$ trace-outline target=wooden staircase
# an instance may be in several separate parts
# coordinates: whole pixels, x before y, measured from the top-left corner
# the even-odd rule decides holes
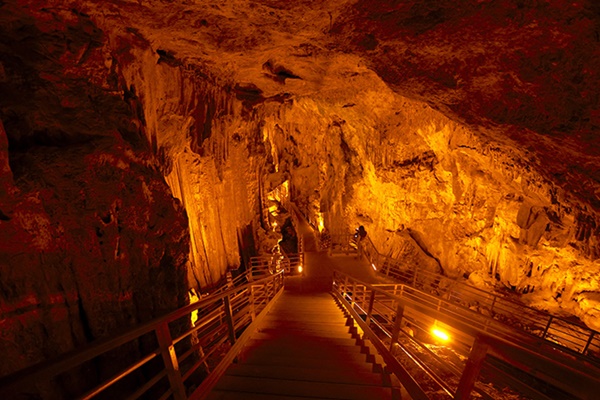
[[[286,290],[267,316],[260,330],[254,334],[240,355],[237,363],[231,365],[209,396],[209,400],[300,399],[400,399],[400,389],[391,386],[391,379],[359,336],[357,330],[352,321],[338,306],[329,293],[303,293]]]

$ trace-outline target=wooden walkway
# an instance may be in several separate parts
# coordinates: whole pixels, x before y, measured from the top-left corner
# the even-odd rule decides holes
[[[286,290],[267,316],[262,328],[256,332],[240,356],[238,363],[231,366],[209,396],[211,400],[249,399],[362,399],[400,399],[400,390],[391,386],[391,378],[375,360],[345,315],[328,293],[308,292]]]
[[[401,391],[390,383],[398,380],[386,373],[360,337],[352,321],[337,304],[330,293],[334,267],[362,271],[362,276],[373,275],[366,260],[354,260],[353,256],[340,258],[328,257],[326,252],[318,252],[312,228],[300,217],[300,225],[298,234],[303,236],[305,255],[304,275],[285,277],[285,291],[267,316],[259,331],[254,333],[238,359],[238,363],[231,365],[209,396],[209,400],[306,399],[400,399]]]

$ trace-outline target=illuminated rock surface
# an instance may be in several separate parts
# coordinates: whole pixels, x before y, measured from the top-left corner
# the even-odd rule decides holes
[[[411,1],[394,6],[366,0],[357,2],[283,2],[49,1],[45,9],[11,1],[0,3],[0,115],[7,135],[0,131],[1,305],[14,314],[2,323],[14,324],[32,295],[44,306],[57,290],[66,300],[65,314],[88,313],[98,326],[145,320],[135,309],[135,295],[119,306],[113,301],[132,292],[155,299],[148,316],[176,306],[188,285],[205,289],[218,283],[228,268],[239,266],[250,232],[260,230],[261,195],[289,178],[297,204],[312,220],[322,216],[329,231],[348,231],[362,223],[380,251],[459,279],[467,275],[472,284],[503,287],[523,294],[523,301],[558,314],[578,316],[592,328],[600,329],[599,260],[599,94],[598,7],[591,2],[541,4],[512,1]],[[39,316],[40,325],[56,326],[56,353],[79,344],[86,335],[76,314],[68,322],[74,338],[64,339],[56,318]],[[114,319],[106,323],[101,310],[109,310]],[[54,354],[29,355],[25,363]],[[12,356],[16,350],[9,346],[3,350]]]

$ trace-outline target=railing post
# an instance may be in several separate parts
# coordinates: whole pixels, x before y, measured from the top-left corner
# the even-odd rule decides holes
[[[345,296],[345,295],[347,291],[348,285],[348,277],[346,274],[344,281],[344,283],[342,295]]]
[[[460,380],[457,390],[454,396],[454,400],[470,399],[470,394],[475,384],[476,379],[478,377],[489,347],[489,345],[483,341],[481,337],[477,336],[471,349],[469,356],[462,374]]]
[[[167,322],[163,322],[157,327],[156,332],[158,342],[170,385],[173,392],[173,396],[175,400],[183,400],[187,399],[186,393],[179,368],[177,357]]]
[[[417,270],[416,264],[413,269],[413,287],[417,288],[416,287],[417,279],[417,274],[418,268]]]
[[[596,331],[592,331],[583,350],[582,350],[581,354],[585,354],[587,351],[593,339],[595,332]]]
[[[553,319],[553,316],[551,315],[548,320],[548,322],[545,328],[541,337],[544,338],[545,338],[547,334]]]
[[[254,291],[254,287],[252,284],[250,287],[249,301],[250,309],[251,320],[254,321],[256,318],[255,302]]]
[[[229,295],[223,298],[225,315],[226,319],[226,324],[227,322],[229,333],[229,338],[232,346],[234,345],[236,340],[235,333],[235,327],[230,300],[230,296]]]
[[[393,347],[396,342],[398,342],[399,334],[401,327],[402,320],[403,318],[404,308],[402,305],[398,305],[396,309],[396,317],[392,331],[392,334],[389,351],[392,352]]]
[[[365,321],[367,325],[368,326],[370,322],[371,314],[373,309],[375,297],[376,293],[374,289],[372,289],[370,299],[369,297],[369,302],[367,310],[366,320]],[[366,285],[365,287],[365,298],[366,296]]]
[[[497,297],[495,294],[493,297],[492,305],[491,303],[490,310],[490,314],[493,318],[493,311],[497,298]]]

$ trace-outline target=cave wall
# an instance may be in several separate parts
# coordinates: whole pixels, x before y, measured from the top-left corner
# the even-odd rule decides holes
[[[505,286],[527,294],[524,299],[539,307],[577,315],[597,330],[600,307],[598,301],[599,215],[598,145],[600,98],[596,89],[600,79],[600,9],[595,1],[568,2],[522,1],[450,1],[417,0],[399,3],[360,1],[347,5],[333,24],[331,32],[342,49],[358,55],[393,91],[409,98],[423,101],[455,122],[475,128],[456,133],[452,123],[438,122],[422,129],[433,152],[435,179],[447,190],[439,190],[441,203],[456,208],[456,212],[441,219],[448,226],[440,233],[438,227],[421,224],[420,232],[430,231],[428,245],[431,254],[450,271],[462,263],[475,271],[489,269]],[[462,236],[454,250],[448,241]]]
[[[0,120],[0,359],[0,375],[6,374],[155,318],[187,303],[189,235],[186,213],[180,202],[174,199],[162,173],[160,164],[142,135],[142,120],[131,105],[111,70],[104,65],[104,35],[86,16],[69,9],[34,10],[2,3],[0,17]],[[109,376],[127,358],[124,354],[102,372]],[[86,374],[92,380],[96,369]]]
[[[137,106],[144,116],[144,133],[154,152],[161,161],[162,170],[174,196],[182,201],[188,216],[191,241],[189,280],[191,286],[202,289],[214,288],[228,270],[238,268],[241,262],[238,237],[247,225],[259,227],[259,177],[257,173],[263,159],[252,133],[258,133],[255,120],[243,116],[245,109],[227,75],[216,79],[199,67],[186,65],[162,49],[154,49],[147,43],[139,40],[140,33],[123,35],[119,30],[113,30],[117,36],[108,40],[119,45],[112,53],[126,87],[135,89]]]
[[[348,91],[343,99],[334,99],[325,95],[299,99],[266,119],[265,130],[276,151],[274,161],[280,170],[288,171],[295,189],[297,201],[314,222],[321,216],[330,232],[349,232],[359,225],[364,225],[380,252],[402,259],[407,266],[415,265],[459,279],[470,275],[469,283],[488,288],[500,286],[524,295],[525,302],[561,315],[576,315],[592,327],[598,328],[597,278],[600,271],[598,256],[598,233],[594,231],[596,215],[590,205],[571,195],[537,171],[535,155],[513,143],[488,140],[494,132],[482,132],[451,120],[425,103],[398,96],[365,69],[363,75],[354,77],[354,93]]]

